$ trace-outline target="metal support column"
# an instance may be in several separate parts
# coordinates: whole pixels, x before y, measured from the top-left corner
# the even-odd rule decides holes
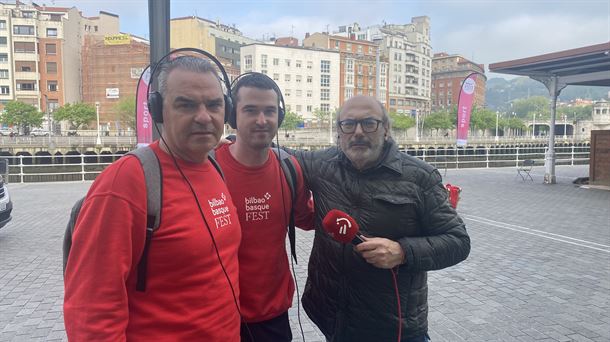
[[[148,0],[149,23],[150,45],[150,65],[152,67],[165,55],[170,51],[170,0]],[[156,75],[151,75],[152,88],[156,89],[157,84]],[[157,131],[153,129],[153,140],[159,139],[159,135]]]

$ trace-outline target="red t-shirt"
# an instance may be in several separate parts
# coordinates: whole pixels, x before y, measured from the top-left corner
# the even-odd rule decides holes
[[[246,322],[259,322],[274,318],[288,310],[291,306],[294,290],[294,283],[290,272],[285,240],[292,201],[291,191],[275,154],[270,149],[267,162],[260,167],[247,167],[238,162],[229,151],[230,144],[225,144],[216,151],[216,158],[221,166],[232,197],[237,208],[242,229],[242,241],[239,251],[240,283],[240,300],[242,314]],[[301,169],[295,159],[297,170],[297,198],[295,210],[295,225],[306,230],[313,229],[313,209],[309,191],[305,188]]]
[[[141,341],[239,341],[240,320],[228,282],[221,268],[208,230],[202,219],[192,193],[176,168],[170,156],[159,148],[158,143],[152,145],[161,163],[163,187],[161,225],[153,235],[148,256],[148,271],[146,292],[136,292],[137,266],[144,247],[146,214],[146,192],[143,171],[137,158],[125,157],[109,166],[93,183],[78,218],[73,235],[73,242],[65,274],[65,288],[64,311],[66,331],[70,340],[79,341],[103,340],[108,341],[136,340]],[[241,235],[237,213],[225,184],[209,160],[199,165],[179,160],[179,165],[194,188],[209,228],[217,244],[220,256],[235,290],[235,295],[239,297],[238,262],[237,256]]]

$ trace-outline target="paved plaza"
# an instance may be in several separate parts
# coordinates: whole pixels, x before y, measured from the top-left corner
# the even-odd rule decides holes
[[[448,170],[444,181],[463,187],[462,196],[458,209],[465,221],[472,240],[472,250],[468,259],[459,265],[448,269],[429,273],[430,335],[433,341],[610,341],[610,191],[578,188],[571,183],[574,178],[588,175],[588,166],[557,166],[557,185],[542,185],[544,168],[539,166],[532,171],[534,182],[523,182],[512,168]],[[62,315],[63,293],[61,254],[63,234],[72,204],[87,191],[91,183],[69,183],[9,184],[14,204],[13,221],[0,230],[0,341],[66,341]],[[299,232],[297,238],[300,263],[295,268],[300,291],[304,287],[308,257],[313,237],[312,232]],[[324,341],[323,337],[301,309],[300,317],[306,342]],[[290,313],[295,341],[302,341],[295,302]]]

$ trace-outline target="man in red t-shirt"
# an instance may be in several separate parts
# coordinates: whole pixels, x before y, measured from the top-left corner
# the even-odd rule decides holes
[[[280,105],[281,93],[276,84],[264,74],[250,73],[240,77],[232,88],[234,111],[229,121],[237,130],[235,143],[221,146],[216,152],[216,157],[223,170],[228,187],[237,209],[242,229],[242,240],[239,252],[241,310],[245,322],[242,326],[242,341],[269,341],[280,342],[293,340],[287,311],[291,307],[294,291],[294,283],[289,270],[285,242],[289,217],[292,206],[292,196],[296,196],[295,209],[295,225],[303,229],[313,229],[313,210],[309,191],[305,188],[301,170],[295,160],[297,179],[295,186],[296,194],[292,194],[277,157],[270,147],[283,117],[283,109]]]
[[[159,160],[162,177],[162,205],[159,229],[153,233],[147,260],[146,288],[144,292],[136,290],[138,265],[145,245],[147,214],[147,196],[143,170],[138,160],[130,156],[124,157],[111,165],[98,176],[88,193],[77,220],[72,237],[72,244],[65,271],[64,319],[68,339],[79,341],[239,341],[240,330],[238,274],[238,252],[241,235],[237,212],[227,188],[218,172],[208,159],[208,152],[216,146],[223,131],[225,104],[217,73],[209,61],[199,58],[183,56],[162,64],[158,79],[164,129],[160,140],[150,145]]]

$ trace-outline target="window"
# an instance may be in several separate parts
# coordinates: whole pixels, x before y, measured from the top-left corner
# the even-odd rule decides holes
[[[330,110],[330,105],[328,104],[321,104],[321,107],[320,108],[322,112],[328,113]]]
[[[25,18],[33,18],[34,16],[34,12],[30,11],[22,11],[22,17]]]
[[[302,76],[300,75],[296,75],[296,81],[297,83],[301,83],[302,79]]]
[[[261,70],[261,73],[267,75],[267,71],[268,70],[265,69]]]
[[[368,48],[368,53],[371,54],[373,53],[373,48],[374,47],[370,46]]]
[[[20,53],[35,53],[35,43],[31,42],[14,42],[14,48],[15,52]]]
[[[9,70],[7,69],[0,69],[0,79],[8,79],[9,77]]]
[[[307,90],[307,97],[310,98],[311,98],[313,94],[312,90]],[[309,109],[308,111],[310,111]]]
[[[349,85],[353,85],[354,81],[353,83],[353,75],[349,75],[349,73],[346,78],[346,84]]]
[[[291,74],[285,74],[285,81],[288,82],[289,82],[291,78],[290,75]]]
[[[6,30],[6,20],[0,20],[0,30]]]
[[[307,83],[312,83],[313,79],[313,77],[311,76],[307,76]]]
[[[51,92],[56,92],[58,89],[58,85],[57,81],[47,81],[47,90]]]
[[[245,69],[247,70],[251,70],[252,66],[252,55],[248,55],[244,56],[244,61]]]
[[[36,86],[35,82],[29,81],[17,81],[17,90],[28,91],[32,91],[36,90]]]
[[[47,31],[47,37],[57,37],[57,29],[55,28],[48,28]]]
[[[290,97],[291,95],[291,89],[285,89],[283,95],[286,97]]]
[[[278,75],[280,74],[274,73],[273,76],[273,80],[275,81],[279,81],[280,76]]]
[[[262,56],[261,54],[261,68],[267,68],[267,55],[263,54]]]
[[[312,69],[313,65],[313,62],[309,61],[307,63],[307,69]]]
[[[7,37],[0,37],[0,46],[7,46]]]
[[[353,98],[353,89],[351,88],[346,88],[345,93],[345,100],[350,99],[352,96]]]
[[[340,47],[340,43],[339,41],[335,41],[334,48],[338,50]]]
[[[301,68],[302,64],[302,61],[300,60],[296,60],[295,66],[298,68]]]
[[[321,83],[320,83],[322,87],[329,87],[330,85],[330,75],[321,75]]]
[[[352,47],[351,43],[346,43],[346,50],[350,52],[352,51]]]
[[[45,50],[47,55],[55,55],[56,53],[56,44],[45,44]]]
[[[302,90],[298,89],[297,91],[296,89],[296,96],[298,97],[302,97]]]
[[[346,62],[346,71],[348,72],[352,72],[354,71],[353,64],[354,66],[353,61],[352,59],[351,59],[347,59]]]
[[[330,73],[330,61],[326,60],[322,60],[321,63],[321,73]]]
[[[57,72],[57,63],[55,62],[47,62],[46,65],[46,69],[47,73],[52,74],[56,74]]]
[[[358,45],[358,46],[357,50],[359,54],[362,54],[363,50],[363,49],[362,45]]]
[[[306,109],[307,107],[307,112],[312,112],[312,105],[307,105],[307,106]]]
[[[19,35],[34,35],[35,33],[35,31],[34,26],[24,25],[14,25],[13,28],[13,33]]]
[[[326,101],[330,100],[330,90],[328,89],[321,89],[321,94],[320,98],[322,101]]]
[[[47,106],[47,111],[51,113],[55,111],[55,110],[59,108],[59,101],[56,99],[48,99]]]
[[[50,21],[61,21],[62,17],[62,15],[60,14],[50,14]]]
[[[273,61],[273,65],[275,66],[279,66],[279,58],[274,58]]]
[[[285,59],[285,61],[286,67],[290,67],[291,63],[291,60],[289,59]]]
[[[0,94],[5,95],[10,94],[10,90],[9,86],[0,86]]]

